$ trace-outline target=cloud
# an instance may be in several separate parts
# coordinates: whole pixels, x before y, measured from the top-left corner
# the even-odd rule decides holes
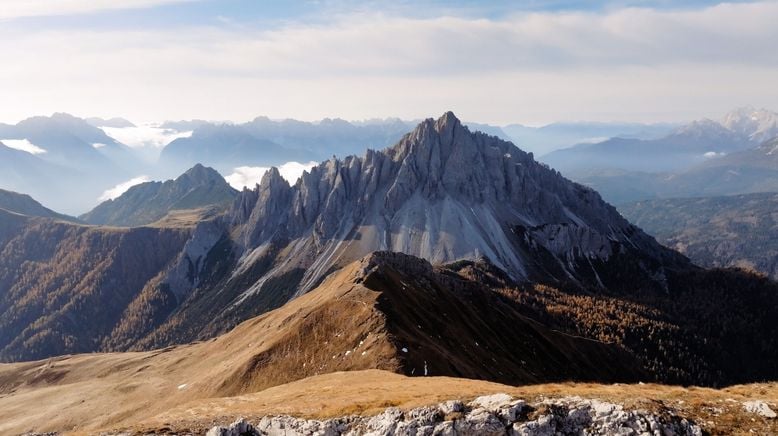
[[[224,178],[234,188],[240,190],[247,188],[251,189],[256,185],[260,183],[263,176],[270,168],[268,167],[252,167],[245,166],[235,168],[233,173]],[[279,172],[283,178],[293,185],[304,171],[308,171],[318,164],[315,162],[302,163],[296,162],[288,162],[278,167]]]
[[[3,139],[5,140],[0,140],[0,142],[10,148],[26,152],[34,155],[46,153],[47,151],[42,148],[37,146],[26,139]]]
[[[0,70],[0,93],[18,104],[0,109],[0,118],[19,112],[52,112],[64,105],[82,113],[118,113],[137,119],[196,118],[246,120],[260,114],[308,119],[336,116],[354,119],[394,116],[409,118],[433,116],[451,108],[469,120],[498,123],[587,118],[597,120],[634,119],[653,121],[678,116],[714,116],[741,104],[778,107],[778,51],[773,48],[778,36],[778,2],[727,3],[698,9],[674,10],[627,8],[588,12],[532,12],[490,19],[443,16],[424,18],[365,13],[337,16],[321,24],[292,23],[269,31],[250,26],[206,26],[148,30],[0,30],[0,54],[15,61]]]
[[[181,132],[171,129],[160,128],[155,125],[141,125],[143,126],[117,128],[107,127],[100,127],[110,137],[128,146],[135,148],[145,147],[162,148],[174,140],[180,138],[190,137],[193,132],[189,131]]]
[[[101,202],[114,199],[120,196],[132,187],[139,184],[151,181],[150,176],[142,175],[119,184],[112,188],[105,191],[97,200]]]
[[[25,17],[71,15],[76,14],[92,13],[107,10],[146,8],[167,4],[184,2],[193,0],[66,0],[3,0],[0,9],[0,20],[4,20]]]

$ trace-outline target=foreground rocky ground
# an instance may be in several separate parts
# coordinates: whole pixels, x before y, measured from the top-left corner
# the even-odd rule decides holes
[[[451,435],[472,436],[483,435],[568,435],[591,434],[624,435],[703,435],[700,426],[669,412],[653,413],[646,410],[627,411],[621,405],[595,400],[572,397],[545,400],[531,404],[506,394],[495,394],[479,397],[466,404],[461,401],[448,401],[433,406],[421,407],[403,411],[397,408],[388,408],[383,413],[370,417],[351,416],[324,420],[307,420],[286,416],[262,418],[255,426],[242,419],[228,426],[215,426],[207,432],[207,436],[282,435]]]

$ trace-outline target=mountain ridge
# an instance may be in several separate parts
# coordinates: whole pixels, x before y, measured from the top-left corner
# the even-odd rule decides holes
[[[79,222],[76,218],[61,214],[47,208],[28,195],[0,189],[0,208],[4,209],[10,212],[18,213],[24,215],[51,218],[74,222]]]
[[[237,193],[216,170],[197,164],[178,177],[164,182],[145,182],[132,187],[115,199],[105,201],[79,218],[85,222],[97,225],[112,225],[129,227],[147,225],[159,220],[172,211],[212,207],[224,209],[230,204]]]

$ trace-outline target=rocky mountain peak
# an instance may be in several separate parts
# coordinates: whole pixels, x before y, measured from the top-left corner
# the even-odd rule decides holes
[[[447,156],[457,144],[454,139],[460,133],[469,132],[455,115],[449,111],[436,120],[429,118],[420,123],[413,131],[404,137],[402,141],[393,148],[397,153],[397,158],[401,159],[409,154],[425,154],[429,156],[433,152],[438,158],[443,151],[443,157]]]
[[[259,187],[260,191],[264,189],[271,189],[274,187],[279,186],[285,188],[289,188],[290,186],[287,180],[283,178],[278,168],[273,166],[263,175],[260,181]]]
[[[467,197],[473,200],[482,201],[488,198],[499,198],[505,194],[505,165],[511,166],[529,164],[532,158],[512,144],[479,132],[472,132],[451,112],[447,112],[437,120],[427,119],[406,136],[390,151],[394,161],[401,162],[395,183],[387,194],[387,200],[390,205],[403,201],[419,187],[422,195],[432,199],[440,199],[449,195],[457,197]]]
[[[102,203],[79,218],[90,224],[124,226],[132,227],[146,225],[161,219],[170,212],[176,210],[190,210],[211,207],[218,209],[226,209],[233,205],[233,201],[238,194],[215,169],[197,164],[176,179],[163,182],[154,181],[142,183],[131,187],[119,197]]]
[[[291,271],[302,271],[298,291],[311,289],[328,271],[375,251],[401,252],[422,258],[434,264],[485,257],[515,280],[583,278],[579,270],[590,270],[582,275],[600,280],[589,261],[606,262],[617,254],[636,251],[656,265],[677,261],[648,236],[633,227],[592,190],[569,181],[507,141],[479,132],[471,132],[449,111],[439,118],[424,120],[393,147],[380,151],[368,151],[364,156],[328,159],[306,173],[291,187],[272,169],[255,190],[240,193],[228,218],[236,229],[246,269],[263,256],[276,256],[281,249],[281,258],[263,261],[278,265],[268,275],[276,275]],[[662,276],[653,270],[647,274]]]
[[[778,113],[765,109],[757,109],[753,107],[743,107],[726,114],[722,121],[722,123],[725,127],[734,132],[747,137],[754,141],[761,142],[772,138],[778,135]]]
[[[226,182],[219,172],[212,168],[203,166],[204,165],[198,163],[180,176],[175,181],[178,183],[188,182],[194,185],[227,184]]]
[[[456,130],[464,128],[461,122],[452,111],[448,111],[434,122],[434,128],[442,138],[452,140]]]

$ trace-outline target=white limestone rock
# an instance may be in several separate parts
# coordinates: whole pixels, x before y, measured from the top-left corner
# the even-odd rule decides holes
[[[743,403],[744,409],[749,412],[753,413],[765,418],[772,419],[776,418],[778,415],[770,407],[766,402],[757,400],[755,401],[748,401]]]
[[[514,400],[510,395],[504,394],[493,394],[495,395],[483,396],[474,399],[470,404],[471,407],[479,407],[487,410],[492,413],[496,414],[503,422],[514,422],[518,420],[523,410],[526,406],[526,402],[519,400]]]
[[[208,436],[237,435],[229,431],[248,431],[248,434],[294,436],[298,435],[331,436],[343,435],[356,436],[368,435],[375,436],[389,435],[396,436],[510,436],[546,436],[591,434],[614,435],[647,435],[702,436],[701,428],[679,416],[659,416],[643,411],[626,411],[621,405],[576,397],[550,399],[531,405],[505,394],[497,394],[477,398],[466,406],[461,401],[448,401],[432,407],[422,407],[405,411],[395,408],[389,408],[382,413],[371,417],[352,416],[322,421],[299,419],[287,416],[263,418],[255,428],[237,422],[227,429],[219,427],[212,429]],[[534,411],[530,420],[523,408]]]
[[[250,423],[248,423],[244,418],[240,418],[226,427],[218,426],[211,428],[206,434],[206,436],[258,436],[259,434]]]

